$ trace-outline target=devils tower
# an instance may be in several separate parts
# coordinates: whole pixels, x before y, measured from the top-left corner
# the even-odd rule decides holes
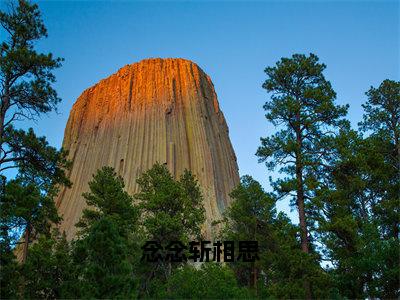
[[[192,61],[181,59],[147,59],[138,63],[127,65],[114,74],[84,91],[74,104],[67,123],[64,136],[63,147],[69,151],[69,158],[72,162],[72,168],[68,171],[73,187],[62,189],[56,201],[59,214],[64,218],[59,228],[66,233],[69,240],[76,234],[76,225],[86,205],[82,193],[88,191],[88,184],[96,170],[104,166],[112,166],[124,179],[127,191],[131,194],[138,192],[137,177],[150,168],[157,162],[166,164],[172,174],[177,178],[185,169],[189,169],[197,177],[203,193],[206,218],[203,231],[209,238],[212,234],[212,221],[218,220],[230,201],[229,193],[239,182],[238,168],[235,154],[229,139],[227,124],[219,106],[216,94],[210,78]]]

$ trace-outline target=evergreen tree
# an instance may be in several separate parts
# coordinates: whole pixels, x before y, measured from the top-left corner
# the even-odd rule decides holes
[[[400,82],[388,80],[384,80],[378,88],[371,87],[367,93],[368,101],[363,106],[365,110],[364,119],[360,124],[362,130],[371,132],[369,139],[372,145],[371,155],[376,155],[380,164],[373,171],[374,180],[371,180],[371,183],[375,182],[374,188],[377,192],[376,195],[379,200],[375,212],[379,217],[383,235],[388,238],[399,239],[399,231],[400,183]]]
[[[49,222],[57,222],[58,220],[52,200],[57,191],[59,185],[70,185],[65,173],[70,163],[66,160],[66,153],[62,150],[58,151],[49,145],[45,138],[36,136],[32,128],[27,131],[15,128],[16,121],[27,120],[34,120],[42,114],[52,111],[60,101],[52,85],[55,81],[53,70],[60,67],[62,59],[58,58],[53,58],[52,54],[38,53],[35,49],[35,42],[48,35],[42,20],[38,6],[27,1],[20,0],[17,5],[11,1],[7,12],[0,11],[0,21],[4,34],[4,38],[0,46],[0,77],[1,81],[0,102],[0,172],[10,169],[17,169],[17,180],[13,180],[7,183],[7,179],[3,175],[0,190],[0,206],[4,210],[1,215],[2,242],[11,243],[4,248],[14,247],[18,241],[20,233],[24,234],[24,242],[22,260],[25,261],[28,254],[29,244],[34,236],[41,233],[48,232]]]
[[[276,216],[275,202],[273,198],[264,191],[259,183],[250,176],[242,176],[240,184],[231,192],[230,196],[233,201],[224,214],[224,221],[225,225],[222,231],[222,236],[224,240],[230,240],[235,241],[237,246],[238,242],[248,240],[257,241],[259,246],[259,250],[262,255],[266,252],[271,242],[270,236],[272,232],[274,219]],[[250,265],[248,262],[236,262],[231,264],[241,283],[253,288],[257,291],[257,284],[260,274],[260,261],[256,261]]]
[[[190,237],[200,237],[201,232],[200,227],[205,220],[204,209],[202,206],[202,197],[198,183],[192,174],[187,170],[181,175],[179,182],[174,179],[166,167],[167,166],[156,163],[152,168],[140,176],[137,181],[141,191],[135,195],[135,198],[141,201],[141,207],[144,215],[143,224],[150,239],[163,243],[167,243],[171,241],[180,241],[184,243],[188,242]]]
[[[369,297],[386,298],[395,298],[399,296],[398,281],[400,272],[398,262],[399,245],[398,240],[399,216],[400,175],[398,161],[398,142],[400,94],[399,83],[385,80],[378,89],[371,88],[367,93],[368,101],[364,106],[366,113],[360,127],[371,134],[365,138],[353,131],[342,131],[335,141],[335,148],[337,152],[331,172],[327,174],[326,186],[318,193],[320,211],[319,228],[326,250],[327,258],[331,260],[333,265],[332,275],[342,295],[351,298],[365,298]]]
[[[137,207],[133,205],[133,197],[131,196],[124,190],[125,186],[123,179],[115,173],[114,169],[110,167],[103,167],[93,176],[93,180],[89,184],[90,192],[82,194],[90,208],[84,210],[81,218],[77,224],[77,226],[80,230],[79,234],[82,236],[86,235],[88,230],[98,221],[105,217],[109,217],[115,221],[120,228],[121,234],[126,235],[136,231],[138,226],[139,211]]]
[[[74,242],[74,264],[76,265],[79,282],[75,287],[76,298],[112,298],[124,298],[126,299],[135,297],[136,293],[133,264],[130,258],[134,250],[130,246],[130,242],[125,236],[121,235],[121,231],[115,219],[110,216],[104,216],[90,227],[90,230],[85,238]]]
[[[69,245],[65,237],[54,233],[54,234],[48,237],[44,236],[40,236],[35,244],[33,244],[30,251],[30,255],[23,266],[24,282],[24,293],[23,298],[32,299],[56,299],[68,297],[68,285],[76,279],[72,277],[73,271]]]
[[[364,121],[360,123],[361,127],[364,131],[371,130],[374,135],[382,135],[394,144],[396,151],[397,160],[400,156],[400,82],[385,79],[378,88],[371,87],[366,94],[368,98],[367,102],[363,106],[365,113],[363,117]]]
[[[212,263],[204,263],[198,268],[188,265],[175,270],[164,285],[158,288],[157,298],[160,299],[252,299],[254,297],[250,291],[244,288],[240,288],[237,283],[234,273],[227,267],[220,264]]]
[[[189,171],[185,171],[181,176],[179,181],[174,180],[165,165],[156,163],[151,169],[141,175],[137,181],[141,191],[134,196],[139,200],[143,218],[141,222],[145,231],[146,240],[156,241],[166,248],[169,242],[176,241],[181,241],[184,245],[189,242],[189,238],[199,238],[201,234],[200,228],[205,219],[204,210],[202,203],[202,197],[198,183],[194,177]],[[163,284],[174,269],[183,263],[160,262],[158,263],[152,263],[144,266],[143,274],[145,274],[142,286],[143,293],[151,293],[149,281],[159,279]]]
[[[91,298],[133,298],[136,294],[136,280],[134,270],[134,266],[137,259],[135,255],[138,251],[138,221],[139,213],[137,208],[133,204],[132,198],[124,190],[124,183],[121,177],[118,177],[111,167],[104,167],[93,176],[93,181],[89,182],[90,192],[83,194],[90,209],[85,209],[82,217],[78,224],[80,238],[73,243],[73,261],[77,268],[76,272],[79,281],[72,289],[76,297]]]
[[[20,269],[15,256],[12,249],[11,244],[7,231],[6,233],[2,232],[0,238],[0,299],[14,299],[18,297],[18,288],[21,284],[20,279]]]
[[[33,183],[26,183],[20,179],[10,181],[5,184],[4,191],[0,196],[0,218],[3,229],[2,236],[3,242],[9,242],[12,248],[19,243],[19,235],[23,233],[22,263],[26,261],[29,245],[38,235],[44,235],[49,236],[51,232],[51,225],[59,222],[60,218],[54,205],[53,195],[49,194],[43,194],[37,185]]]
[[[261,138],[261,145],[257,152],[260,162],[265,162],[268,168],[272,170],[279,166],[281,172],[287,174],[285,178],[276,180],[273,185],[279,199],[285,197],[290,197],[299,214],[301,248],[304,253],[310,253],[311,249],[312,236],[310,230],[313,224],[309,216],[313,211],[315,192],[319,184],[323,180],[329,158],[332,154],[331,139],[339,128],[349,124],[341,118],[347,113],[347,106],[337,106],[334,102],[336,95],[329,82],[325,79],[323,72],[326,66],[318,62],[318,57],[312,53],[308,56],[300,54],[295,54],[290,58],[283,58],[273,67],[266,68],[265,72],[268,77],[263,86],[267,91],[272,93],[271,100],[266,102],[264,106],[267,120],[281,130],[267,138]],[[308,280],[304,280],[308,298],[312,297]]]
[[[242,176],[240,185],[235,188],[230,195],[233,201],[231,205],[224,213],[224,226],[221,237],[225,240],[233,240],[237,243],[244,240],[257,240],[259,247],[259,260],[252,264],[237,261],[229,264],[234,270],[240,284],[250,286],[255,290],[255,294],[262,298],[302,298],[306,296],[303,285],[304,272],[313,283],[315,297],[328,297],[329,287],[327,277],[319,266],[314,264],[308,255],[301,251],[298,236],[298,228],[292,224],[287,216],[282,213],[277,214],[275,205],[276,199],[262,189],[261,185],[250,176]]]
[[[40,114],[52,111],[60,101],[52,85],[55,81],[53,70],[61,66],[62,59],[53,57],[51,53],[47,54],[39,53],[35,50],[35,43],[42,38],[47,36],[47,31],[43,23],[38,6],[23,0],[19,0],[17,7],[11,1],[8,13],[0,11],[0,24],[7,36],[1,44],[0,57],[0,72],[2,88],[0,94],[0,149],[1,153],[0,162],[0,171],[12,168],[32,168],[52,175],[59,172],[63,165],[62,160],[57,160],[63,153],[57,153],[54,148],[49,147],[44,139],[38,139],[30,128],[28,133],[21,130],[15,130],[13,124],[18,120],[35,120]]]
[[[321,188],[317,194],[316,201],[320,209],[320,217],[316,218],[319,224],[318,230],[321,234],[321,240],[326,247],[324,253],[333,266],[331,274],[342,295],[351,298],[366,298],[365,285],[371,270],[376,264],[376,257],[371,250],[370,245],[374,245],[376,231],[371,223],[372,221],[370,213],[368,197],[364,194],[367,182],[363,180],[363,170],[368,165],[360,151],[363,142],[362,137],[353,131],[342,132],[338,137],[336,148],[338,159],[331,172],[327,174],[327,183],[325,187]]]

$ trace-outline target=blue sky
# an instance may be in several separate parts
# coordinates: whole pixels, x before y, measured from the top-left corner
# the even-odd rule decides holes
[[[181,1],[177,2],[91,1],[46,1],[38,3],[50,36],[38,45],[40,50],[49,51],[66,59],[63,65],[56,73],[57,79],[56,88],[63,101],[60,105],[58,114],[52,113],[32,125],[38,133],[46,136],[52,145],[60,147],[69,112],[76,98],[87,88],[118,70],[122,66],[151,57],[182,57],[196,62],[213,80],[220,104],[230,129],[230,137],[237,155],[241,175],[249,174],[262,183],[266,190],[270,190],[268,179],[269,173],[263,164],[258,164],[255,153],[259,144],[259,138],[273,133],[274,128],[266,122],[262,107],[269,95],[260,87],[265,79],[264,68],[272,65],[282,57],[288,57],[295,53],[316,53],[327,66],[325,74],[337,93],[337,104],[350,104],[348,117],[354,126],[361,120],[362,112],[361,104],[366,100],[365,93],[371,85],[376,86],[386,78],[399,80],[399,1],[269,1],[247,2],[229,1],[219,2]],[[287,202],[280,202],[277,207],[289,213]],[[31,123],[21,123],[22,127],[31,126]]]

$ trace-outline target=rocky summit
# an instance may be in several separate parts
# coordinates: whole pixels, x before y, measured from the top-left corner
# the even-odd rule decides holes
[[[60,230],[66,232],[68,240],[76,235],[76,225],[86,205],[82,193],[88,191],[88,184],[96,170],[104,166],[112,166],[124,179],[127,191],[132,194],[138,192],[137,178],[157,162],[166,164],[172,174],[177,178],[187,169],[191,170],[198,180],[203,192],[206,221],[203,227],[203,233],[210,238],[215,234],[211,223],[220,218],[223,211],[230,203],[229,193],[239,182],[238,168],[235,154],[230,141],[226,122],[218,102],[211,78],[193,62],[183,59],[157,59],[145,59],[138,63],[127,65],[114,74],[84,91],[72,108],[65,131],[63,146],[68,151],[72,166],[68,173],[73,184],[72,188],[63,188],[56,200],[58,210],[63,219]]]

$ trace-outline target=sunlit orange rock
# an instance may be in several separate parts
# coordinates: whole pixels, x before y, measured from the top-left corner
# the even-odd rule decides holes
[[[72,108],[65,131],[63,147],[69,151],[69,158],[73,163],[72,168],[69,172],[72,188],[62,190],[56,201],[59,213],[63,218],[60,228],[67,233],[67,239],[72,239],[76,233],[75,225],[78,221],[86,205],[82,193],[88,191],[88,184],[96,170],[104,166],[112,166],[124,179],[127,191],[132,194],[138,192],[137,177],[152,166],[156,162],[165,163],[174,176],[178,177],[187,168],[196,175],[202,188],[207,219],[202,231],[210,238],[214,235],[211,222],[220,218],[221,214],[230,202],[229,193],[239,182],[238,168],[235,154],[228,136],[228,128],[219,106],[211,79],[193,62],[182,59],[148,59],[137,63],[123,67],[116,73],[83,92]]]

